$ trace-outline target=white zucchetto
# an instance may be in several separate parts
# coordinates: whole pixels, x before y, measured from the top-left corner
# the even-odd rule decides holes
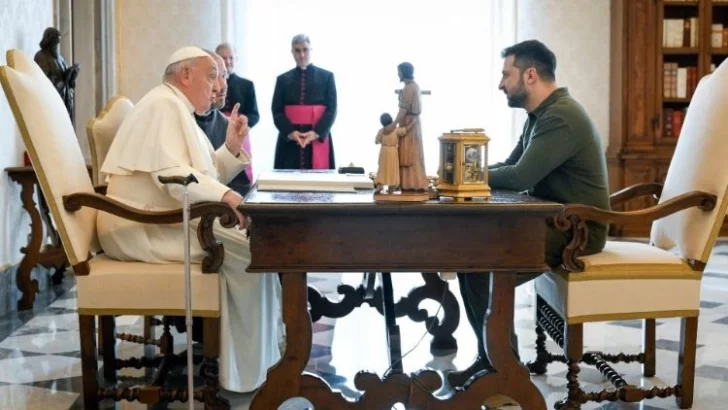
[[[186,46],[188,47],[183,47],[175,51],[170,57],[166,65],[170,65],[184,60],[201,57],[209,57],[209,54],[202,49],[198,47],[190,46]]]

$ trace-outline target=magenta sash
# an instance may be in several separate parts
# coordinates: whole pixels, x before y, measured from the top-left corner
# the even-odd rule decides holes
[[[242,148],[250,157],[250,163],[244,167],[244,170],[252,187],[253,181],[252,159],[252,155],[250,141],[250,134],[249,136],[243,140]],[[229,118],[231,114],[230,112],[223,112],[224,115]]]
[[[284,111],[286,116],[293,125],[311,125],[313,128],[318,122],[326,110],[326,106],[322,105],[286,105]],[[312,142],[312,169],[329,169],[330,142],[327,135],[322,141],[317,139]]]

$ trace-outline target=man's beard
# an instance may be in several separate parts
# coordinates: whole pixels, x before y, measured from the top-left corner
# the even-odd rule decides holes
[[[506,94],[509,106],[515,108],[524,108],[528,95],[525,89],[524,84],[522,78],[520,82],[519,80],[518,88],[509,93]]]

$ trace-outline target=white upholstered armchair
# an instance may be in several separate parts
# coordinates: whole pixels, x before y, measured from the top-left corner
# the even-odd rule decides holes
[[[86,128],[88,140],[92,161],[92,178],[95,186],[106,185],[105,181],[105,177],[100,171],[102,165],[114,138],[122,122],[133,108],[133,104],[128,98],[121,96],[113,96],[107,103],[101,112],[94,118],[89,121]]]
[[[172,315],[183,316],[185,312],[183,264],[155,264],[116,261],[106,257],[99,245],[96,229],[97,212],[109,212],[124,218],[142,223],[159,224],[182,223],[182,211],[151,212],[134,209],[95,193],[71,122],[60,96],[35,62],[20,51],[10,49],[7,53],[8,66],[0,66],[0,80],[28,151],[40,185],[58,229],[64,249],[75,273],[80,331],[84,409],[98,409],[98,401],[106,398],[154,403],[161,401],[185,400],[188,396],[187,389],[165,389],[162,385],[166,371],[175,364],[185,362],[184,357],[175,356],[171,349],[163,350],[163,355],[151,360],[138,359],[116,360],[113,349],[104,349],[104,373],[136,364],[160,368],[160,372],[152,385],[131,388],[119,387],[98,389],[95,317],[100,316],[104,321],[105,332],[114,333],[113,315]],[[205,338],[203,347],[204,353],[206,386],[193,392],[195,399],[205,402],[206,408],[226,408],[230,406],[219,395],[218,373],[220,298],[219,276],[215,273],[222,263],[225,252],[212,235],[212,224],[219,216],[222,226],[231,227],[238,221],[231,209],[222,203],[194,204],[189,218],[201,218],[197,236],[208,255],[202,264],[192,265],[192,299],[193,315],[204,318]]]
[[[637,197],[654,196],[660,200],[651,208],[627,212],[605,211],[582,205],[568,205],[556,221],[556,227],[573,232],[572,243],[565,249],[563,266],[538,278],[536,283],[537,360],[528,365],[532,372],[542,375],[550,361],[567,361],[568,397],[556,405],[561,409],[579,409],[584,402],[598,400],[635,402],[654,397],[675,396],[680,409],[690,408],[693,400],[697,336],[702,275],[724,219],[728,202],[728,130],[725,126],[725,116],[728,111],[728,63],[724,63],[709,77],[703,78],[692,98],[664,184],[642,184],[627,188],[612,195],[612,206]],[[681,318],[681,334],[676,385],[663,388],[654,387],[647,389],[628,384],[608,363],[636,361],[642,363],[644,377],[655,376],[655,322],[656,318]],[[638,354],[607,354],[583,351],[583,323],[629,320],[643,319],[644,351]],[[585,219],[622,224],[637,220],[652,222],[650,243],[608,241],[602,253],[586,256],[581,255],[586,239]],[[578,383],[579,362],[594,366],[615,385],[615,391],[585,392]],[[564,355],[552,355],[546,351],[544,331],[564,349]]]

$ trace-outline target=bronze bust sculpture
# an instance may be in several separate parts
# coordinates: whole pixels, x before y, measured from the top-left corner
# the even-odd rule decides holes
[[[73,64],[70,68],[60,53],[60,43],[61,35],[60,31],[52,27],[47,27],[44,32],[40,45],[40,50],[35,55],[34,60],[40,67],[60,94],[63,100],[72,122],[74,115],[74,92],[76,79],[79,71],[79,64]]]

